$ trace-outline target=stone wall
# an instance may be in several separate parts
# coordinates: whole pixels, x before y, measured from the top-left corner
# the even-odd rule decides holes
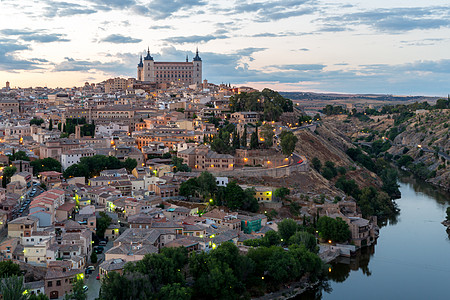
[[[229,171],[210,171],[210,173],[216,177],[220,176],[233,177],[260,177],[265,176],[278,178],[291,175],[294,172],[307,172],[309,169],[309,164],[306,158],[302,157],[304,161],[302,164],[298,164],[284,167],[272,168],[250,167],[246,167]]]

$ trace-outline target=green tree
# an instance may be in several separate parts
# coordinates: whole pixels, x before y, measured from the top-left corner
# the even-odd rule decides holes
[[[44,123],[44,120],[42,118],[38,118],[32,117],[34,118],[30,120],[30,125],[35,125],[39,126]]]
[[[300,246],[302,245],[309,251],[313,253],[317,253],[319,249],[315,236],[307,232],[303,231],[296,231],[289,239],[289,243],[290,245],[295,244]]]
[[[243,135],[242,133],[241,140],[241,146],[245,148],[247,148],[247,125],[245,125],[244,128]]]
[[[90,256],[91,263],[95,264],[96,262],[97,264],[98,259],[97,255],[95,251],[92,251],[91,255]]]
[[[96,233],[99,237],[103,238],[106,230],[108,228],[112,221],[111,217],[110,217],[104,212],[100,212],[99,214],[100,216],[97,220],[96,225],[97,223],[97,229]]]
[[[267,123],[262,126],[261,127],[260,132],[260,136],[263,140],[263,144],[267,147],[269,147],[273,146],[274,128],[273,126],[268,123]]]
[[[183,159],[175,156],[173,157],[172,158],[172,164],[174,165],[173,170],[175,172],[179,172],[177,171],[184,172],[190,172],[191,170],[191,169],[187,164],[183,164]]]
[[[30,159],[27,155],[26,152],[22,151],[17,151],[19,152],[15,152],[11,155],[8,155],[10,163],[11,162],[17,160],[30,161]]]
[[[43,293],[38,293],[40,294],[33,294],[29,295],[28,300],[49,300],[48,296],[47,295]]]
[[[447,207],[446,212],[446,220],[449,221],[450,221],[450,207]]]
[[[6,187],[6,186],[10,181],[12,176],[16,173],[17,169],[17,168],[13,166],[14,167],[6,167],[3,169],[3,173],[2,184],[5,189]]]
[[[21,275],[20,265],[16,264],[9,260],[5,260],[0,262],[0,278],[8,277],[16,275],[17,276]]]
[[[250,143],[250,149],[257,149],[259,147],[258,132],[258,128],[256,127],[255,131],[251,134]]]
[[[160,248],[160,253],[166,257],[170,259],[171,259],[174,264],[174,268],[178,269],[182,269],[188,262],[188,255],[189,253],[186,247],[165,247],[161,249]]]
[[[51,118],[49,121],[49,125],[48,130],[51,131],[53,130],[53,122]]]
[[[55,159],[51,158],[45,158],[43,159],[39,159],[31,162],[30,164],[33,168],[33,171],[34,175],[37,175],[41,172],[48,171],[52,171],[61,172],[61,167],[62,169],[61,163]]]
[[[84,288],[84,280],[82,279],[78,279],[73,282],[72,287],[73,292],[70,294],[65,294],[67,295],[63,298],[66,300],[86,300],[87,298],[87,293]]]
[[[285,219],[278,224],[278,232],[283,241],[287,243],[292,235],[294,235],[296,231],[297,233],[298,228],[298,224],[292,219],[287,218],[289,219]]]
[[[316,157],[314,157],[311,162],[313,166],[313,167],[316,171],[320,172],[321,168],[322,168],[322,164],[320,160]]]
[[[197,180],[199,191],[199,193],[205,198],[211,197],[216,191],[217,189],[217,184],[216,179],[211,173],[207,172],[202,172],[198,178],[197,176]]]
[[[254,191],[250,190],[243,190],[235,181],[228,183],[226,188],[224,197],[224,201],[227,207],[233,210],[240,209],[255,212],[258,210],[259,206],[254,196]]]
[[[283,154],[289,156],[287,155],[291,155],[294,152],[296,144],[298,140],[298,138],[290,131],[282,131],[280,135],[280,143],[282,151]]]
[[[25,300],[27,299],[26,290],[23,283],[23,277],[14,275],[9,277],[3,278],[0,282],[0,293],[2,294],[2,298],[5,300]]]
[[[290,194],[290,190],[289,189],[285,187],[280,187],[282,188],[277,188],[274,192],[274,196],[283,200]]]
[[[90,176],[88,167],[84,164],[77,163],[79,164],[74,164],[68,167],[63,173],[64,178],[80,177],[84,177],[86,178]]]
[[[171,300],[175,299],[184,300],[190,300],[192,292],[190,288],[184,286],[179,283],[172,283],[174,284],[169,284],[162,287],[159,294],[160,294],[160,298],[158,299],[165,300]]]
[[[182,182],[180,186],[179,193],[181,196],[190,197],[197,195],[199,188],[198,182],[196,178],[191,178],[186,181]]]
[[[240,137],[238,131],[235,129],[234,133],[233,131],[232,140],[232,144],[234,149],[236,149],[240,147],[240,143],[241,143]]]
[[[337,217],[336,219],[331,218],[327,216],[323,216],[319,218],[317,224],[317,228],[320,237],[326,240],[330,240],[334,242],[345,242],[351,237],[349,227],[347,223],[341,218]]]
[[[137,167],[137,163],[136,159],[128,158],[124,161],[124,167],[126,168],[128,172],[130,172],[135,168]]]

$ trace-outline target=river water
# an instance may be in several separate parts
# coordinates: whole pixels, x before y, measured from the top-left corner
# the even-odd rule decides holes
[[[410,177],[403,177],[400,183],[401,199],[395,200],[401,210],[396,220],[391,220],[382,228],[376,245],[365,249],[355,257],[350,259],[341,259],[331,264],[328,282],[321,287],[300,296],[296,299],[428,299],[450,299],[450,238],[441,222],[445,219],[445,210],[450,204],[450,194],[439,191],[435,188],[425,183],[417,181]]]

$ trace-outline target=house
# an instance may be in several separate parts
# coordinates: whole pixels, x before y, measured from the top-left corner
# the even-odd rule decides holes
[[[44,279],[45,289],[45,294],[51,299],[57,299],[62,297],[66,294],[72,292],[72,285],[75,280],[84,280],[84,274],[83,270],[71,268],[71,262],[67,261],[52,261],[54,262],[49,262],[46,274]]]
[[[254,215],[246,215],[238,214],[237,218],[241,221],[241,229],[244,233],[249,234],[253,232],[259,232],[262,227],[266,225],[267,221],[267,217],[264,215],[258,215],[260,214]]]
[[[32,174],[33,172],[33,168],[30,164],[30,161],[19,160],[16,160],[11,162],[11,164],[20,172],[27,172]]]
[[[260,117],[259,113],[257,112],[236,112],[232,114],[231,115],[232,120],[233,119],[240,124],[242,124],[255,123],[259,121]]]
[[[25,186],[27,190],[28,189],[31,188],[32,184],[32,173],[24,171],[16,173],[11,177],[11,182],[15,182],[16,181],[20,182],[21,186]]]
[[[233,216],[235,217],[239,214],[235,213],[228,213],[222,210],[220,210],[216,208],[211,211],[206,213],[202,215],[203,218],[208,219],[212,221],[217,224],[222,224],[226,218],[227,219],[228,219]]]
[[[0,252],[1,260],[15,260],[19,259],[14,255],[16,248],[19,248],[19,251],[23,253],[23,247],[20,243],[21,239],[17,237],[12,237],[14,238],[8,238],[1,243],[0,246]]]
[[[199,242],[188,238],[179,238],[167,243],[164,247],[175,247],[173,248],[183,247],[187,249],[188,251],[189,252],[196,251],[200,249],[199,244]]]
[[[45,284],[44,280],[41,280],[39,281],[25,282],[24,285],[25,289],[27,290],[28,294],[33,295],[38,295],[42,293],[43,295],[45,292]]]
[[[53,186],[61,183],[61,179],[62,173],[54,171],[47,171],[43,172],[40,172],[39,175],[41,184],[45,184],[48,188],[54,187]]]
[[[99,266],[99,272],[100,278],[107,276],[109,272],[117,272],[120,274],[124,273],[123,272],[123,267],[128,262],[122,259],[109,259],[111,260],[106,260],[102,262]]]
[[[58,221],[62,221],[68,219],[69,217],[74,215],[75,210],[76,206],[75,202],[65,202],[63,205],[59,206],[56,210],[56,220]]]
[[[13,220],[8,223],[8,237],[20,237],[18,238],[26,237],[30,237],[32,232],[37,230],[37,228],[39,224],[39,219],[35,217],[31,216],[27,216],[25,217],[21,217]]]
[[[163,211],[164,215],[166,216],[168,220],[177,221],[179,221],[189,216],[191,212],[191,209],[184,207],[176,207],[174,208],[170,208],[166,210]]]
[[[191,168],[194,170],[209,170],[213,171],[217,170],[220,171],[233,170],[234,168],[235,160],[233,156],[228,154],[220,154],[211,150],[208,146],[204,145],[200,145],[200,146],[181,151],[177,153],[178,157],[183,159],[183,162],[187,164]]]
[[[61,154],[61,163],[63,170],[65,170],[69,167],[80,162],[81,157],[91,157],[95,155],[96,153],[93,149],[89,148],[79,148],[77,149],[70,149],[66,151]]]

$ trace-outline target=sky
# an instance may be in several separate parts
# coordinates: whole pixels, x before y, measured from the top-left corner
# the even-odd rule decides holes
[[[203,62],[203,78],[214,83],[230,83],[236,86],[268,87],[280,91],[294,91],[444,96],[450,93],[450,5],[448,0],[415,0],[339,1],[279,0],[275,1],[251,0],[230,1],[222,0],[78,0],[55,1],[48,0],[0,0],[0,88],[9,80],[12,87],[44,86],[51,87],[66,87],[79,86],[87,82],[99,82],[112,77],[135,77],[139,57],[148,48],[156,61],[184,61],[187,54],[191,61],[197,47]]]

